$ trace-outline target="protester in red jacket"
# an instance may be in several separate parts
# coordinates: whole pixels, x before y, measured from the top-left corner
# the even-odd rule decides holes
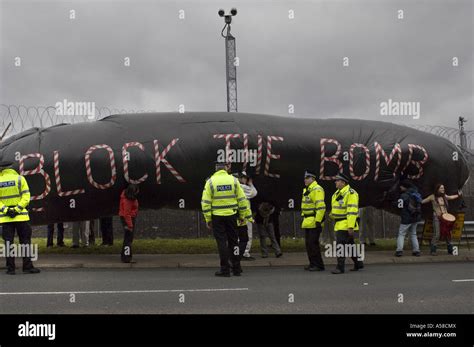
[[[121,254],[121,258],[122,262],[127,263],[132,262],[132,250],[131,246],[133,241],[133,233],[134,229],[139,206],[137,198],[139,191],[139,185],[131,184],[121,193],[119,214],[124,230],[124,238],[122,250]]]

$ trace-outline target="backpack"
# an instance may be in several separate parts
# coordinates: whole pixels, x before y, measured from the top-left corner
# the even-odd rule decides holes
[[[421,195],[417,192],[409,192],[408,194],[409,196],[408,211],[412,217],[416,217],[420,215],[421,213],[421,205],[422,199]]]

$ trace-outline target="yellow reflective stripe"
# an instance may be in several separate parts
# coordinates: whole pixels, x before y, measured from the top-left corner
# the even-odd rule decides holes
[[[211,204],[212,202],[208,200],[201,200],[201,203]]]
[[[210,179],[207,181],[209,182],[209,186],[211,190],[211,194],[213,197],[214,193],[214,188],[212,182],[212,180]]]
[[[302,208],[303,211],[309,211],[307,210],[311,211],[315,209],[314,207],[312,208]]]
[[[347,212],[348,215],[358,215],[358,213],[356,212]]]
[[[21,213],[17,213],[17,215],[28,215],[28,212],[19,212]],[[4,214],[2,215],[6,216],[8,215]]]
[[[346,209],[346,206],[339,206],[335,205],[331,208],[336,209]]]
[[[7,199],[19,197],[21,196],[18,194],[15,195],[5,196],[0,197],[0,199],[5,200],[3,199]]]
[[[229,199],[236,198],[236,195],[223,195],[221,196],[214,196],[214,200],[221,199]]]
[[[218,209],[236,208],[239,206],[236,204],[232,205],[228,205],[220,206],[212,206],[212,208],[213,210]]]
[[[317,207],[316,210],[324,210],[327,208],[323,207]]]

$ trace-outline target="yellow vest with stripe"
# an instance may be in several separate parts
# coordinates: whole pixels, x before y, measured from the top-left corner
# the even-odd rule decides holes
[[[332,195],[331,205],[332,203],[330,217],[335,220],[334,231],[343,230],[348,230],[348,228],[353,228],[355,231],[360,229],[357,222],[358,212],[358,208],[359,200],[358,193],[354,190],[348,185],[339,190],[338,190]]]
[[[249,215],[251,218],[250,206],[237,178],[230,175],[224,170],[219,170],[207,180],[202,194],[201,205],[206,222],[210,222],[212,219],[212,215],[221,216],[229,216],[238,214],[239,219],[247,219]]]
[[[26,208],[30,201],[30,194],[27,182],[25,178],[12,169],[4,169],[0,171],[0,223],[29,221],[30,220],[28,212]],[[8,208],[9,207],[13,207],[19,214],[13,218],[11,218],[5,214]]]
[[[301,205],[301,214],[303,217],[301,228],[305,229],[308,228],[316,228],[316,223],[321,223],[324,217],[326,206],[324,201],[325,197],[324,189],[315,181],[308,186],[304,188],[303,193]]]

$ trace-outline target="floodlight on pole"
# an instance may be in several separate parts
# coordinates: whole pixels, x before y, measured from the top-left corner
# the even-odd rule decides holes
[[[232,8],[229,14],[226,15],[224,10],[220,9],[217,14],[221,17],[224,17],[225,25],[221,32],[221,36],[225,38],[226,60],[226,76],[227,98],[227,112],[237,112],[237,90],[236,67],[235,63],[236,53],[235,38],[231,34],[231,27],[232,17],[237,15],[237,8]],[[224,36],[224,32],[227,27],[226,33]]]

